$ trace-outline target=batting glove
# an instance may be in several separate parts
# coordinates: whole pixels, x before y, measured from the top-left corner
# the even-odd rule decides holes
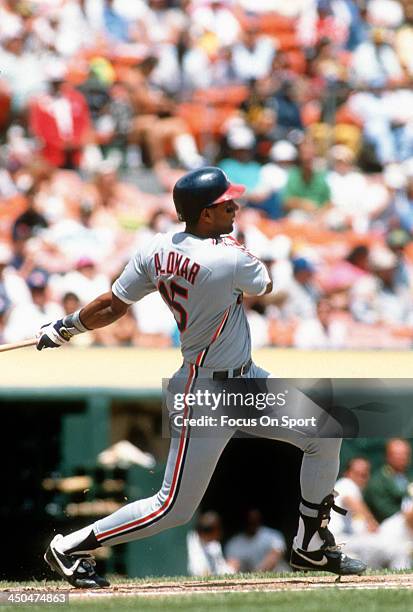
[[[42,326],[38,334],[38,340],[36,348],[40,351],[44,348],[56,348],[64,344],[68,343],[73,336],[88,331],[87,329],[80,320],[79,311],[78,311],[61,319],[53,323],[50,323]]]
[[[41,350],[44,348],[55,348],[69,342],[72,336],[64,324],[62,319],[52,323],[41,326],[38,336],[37,350]]]

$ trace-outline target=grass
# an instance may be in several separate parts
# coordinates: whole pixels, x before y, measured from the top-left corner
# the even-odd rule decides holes
[[[276,579],[279,578],[292,578],[324,576],[328,576],[332,577],[332,573],[320,572],[305,572],[296,571],[292,572],[282,572],[275,574],[272,572],[246,573],[240,573],[229,575],[199,577],[181,576],[183,575],[137,578],[130,579],[120,575],[112,575],[106,576],[112,585],[121,584],[128,584],[132,585],[159,584],[173,582],[188,582],[192,581],[201,582],[215,582],[233,580]],[[71,588],[66,582],[62,581],[45,579],[20,582],[16,581],[4,581],[0,580],[0,589],[11,588],[42,588],[46,587],[51,588]],[[391,576],[395,575],[412,574],[413,570],[409,569],[396,570],[382,569],[369,569],[362,575],[381,576],[386,575]]]
[[[206,594],[181,596],[149,598],[135,597],[109,598],[102,600],[85,600],[69,603],[68,607],[64,605],[17,605],[2,605],[1,610],[16,611],[16,608],[29,610],[33,612],[66,610],[83,612],[136,610],[144,612],[209,612],[212,608],[217,612],[285,612],[293,612],[298,609],[304,612],[347,612],[352,609],[361,609],[365,612],[404,612],[412,609],[412,593],[407,590],[399,590],[361,591],[356,589],[341,591],[337,590],[332,591],[265,593],[260,592],[250,593]]]
[[[136,610],[143,612],[208,612],[212,609],[216,612],[293,612],[347,612],[353,608],[361,609],[366,612],[403,612],[413,609],[411,589],[381,589],[363,590],[355,588],[341,589],[330,585],[329,588],[296,592],[292,591],[270,592],[199,593],[167,596],[137,596],[107,597],[77,599],[69,597],[69,606],[52,604],[46,605],[12,605],[0,604],[0,611],[22,609],[32,611],[51,611],[86,612]],[[175,577],[153,578],[126,580],[121,577],[112,577],[112,584],[120,583],[133,585],[160,584],[167,582],[189,582],[191,578]],[[24,583],[8,582],[0,582],[0,588],[54,588],[65,588],[66,582],[33,581]],[[199,579],[206,582],[210,581],[274,578],[274,574],[262,574],[236,575],[232,577],[215,577]],[[382,570],[369,573],[373,575],[389,575],[411,573],[407,571],[398,572]],[[298,573],[282,575],[296,579],[307,574]]]

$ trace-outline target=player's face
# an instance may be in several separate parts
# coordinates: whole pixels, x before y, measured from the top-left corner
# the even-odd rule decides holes
[[[217,235],[226,234],[233,232],[233,226],[236,212],[239,208],[239,206],[234,200],[229,200],[229,201],[213,205],[207,209],[210,215],[211,223],[213,232]]]

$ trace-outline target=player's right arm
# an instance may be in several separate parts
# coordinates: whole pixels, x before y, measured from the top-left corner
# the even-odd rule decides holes
[[[236,253],[237,259],[234,274],[234,288],[241,291],[247,295],[254,296],[260,296],[271,292],[273,287],[267,268],[264,263],[251,254],[247,250],[237,247]]]

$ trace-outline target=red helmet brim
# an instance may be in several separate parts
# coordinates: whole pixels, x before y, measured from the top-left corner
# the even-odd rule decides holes
[[[245,193],[246,189],[245,185],[237,184],[231,184],[227,190],[212,203],[212,205],[222,203],[239,198]]]

